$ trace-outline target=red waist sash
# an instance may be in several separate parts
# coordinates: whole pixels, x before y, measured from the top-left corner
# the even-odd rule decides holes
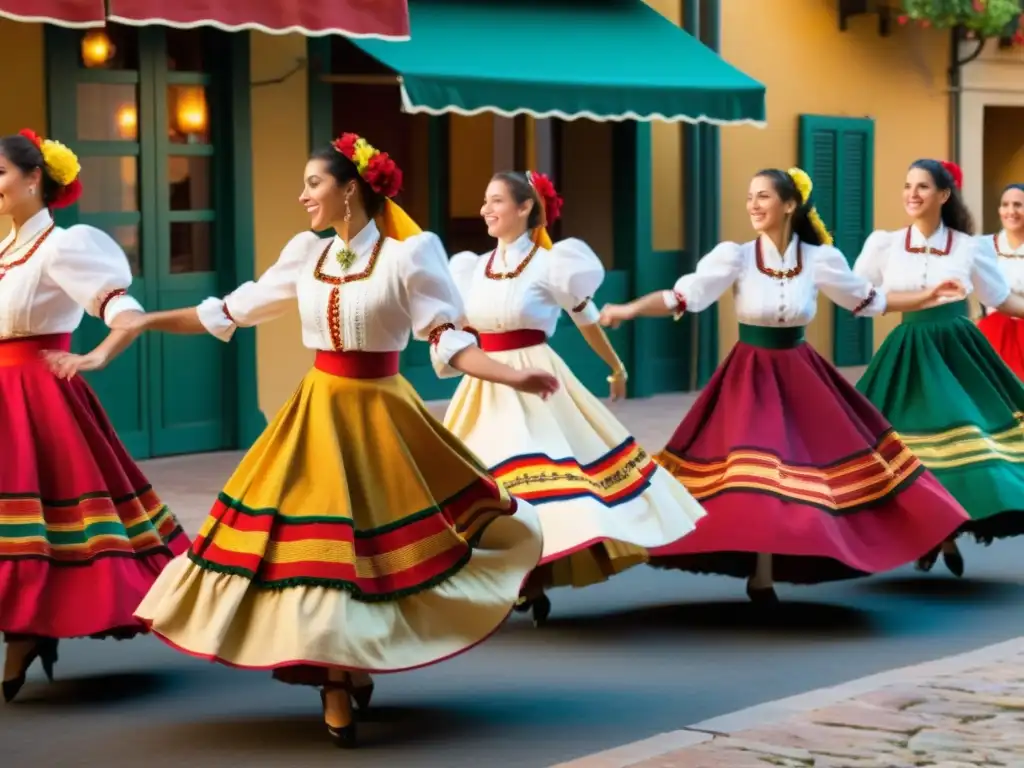
[[[39,360],[41,352],[51,350],[69,352],[71,345],[71,334],[51,334],[4,340],[0,340],[0,367],[7,367],[21,365],[30,362]]]
[[[532,329],[522,329],[513,331],[494,333],[478,333],[479,343],[482,350],[486,352],[497,352],[517,350],[546,343],[548,338],[543,331]]]
[[[368,379],[385,378],[399,374],[400,352],[336,351],[321,350],[316,353],[315,368],[323,372],[340,377],[354,379]]]

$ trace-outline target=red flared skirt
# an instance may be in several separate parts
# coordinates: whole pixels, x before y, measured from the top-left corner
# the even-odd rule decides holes
[[[0,341],[0,444],[4,450],[0,468],[0,630],[9,638],[24,637],[130,636],[145,629],[133,614],[161,570],[176,555],[188,549],[189,540],[168,508],[160,501],[119,440],[94,393],[80,376],[67,381],[54,377],[38,357],[43,349],[69,349],[68,335]]]
[[[985,316],[978,324],[978,328],[989,341],[1005,363],[1020,379],[1024,380],[1024,320],[1012,317],[999,312],[994,312]]]
[[[657,460],[682,482],[708,512],[695,531],[674,544],[651,551],[651,566],[745,577],[753,574],[757,553],[772,553],[775,580],[796,583],[815,583],[886,571],[917,559],[956,531],[968,518],[962,508],[916,458],[874,406],[808,344],[799,342],[789,348],[767,348],[740,341],[712,378]],[[764,335],[775,329],[755,329]]]

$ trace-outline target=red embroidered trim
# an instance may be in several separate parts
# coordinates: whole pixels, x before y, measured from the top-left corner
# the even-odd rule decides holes
[[[226,319],[233,324],[237,326],[238,324],[230,312],[226,303],[226,301],[222,301],[222,312]]]
[[[535,244],[528,255],[513,272],[496,273],[492,270],[494,261],[497,254],[497,248],[495,248],[486,264],[485,271],[485,277],[494,280],[507,280],[516,278],[523,272],[535,256],[539,249],[539,244]]]
[[[997,256],[999,257],[1011,259],[1019,259],[1024,258],[1024,255],[1016,253],[1004,253],[1000,252],[998,239],[999,235],[995,234],[993,238],[994,249]]]
[[[785,270],[778,270],[766,267],[763,261],[761,239],[759,236],[755,242],[755,246],[756,264],[759,271],[769,277],[780,280],[792,279],[801,274],[803,268],[802,253],[802,244],[798,239],[796,245],[796,265],[792,268]]]
[[[110,302],[116,298],[127,294],[127,289],[115,289],[106,294],[100,304],[98,314],[99,319],[104,320],[106,310]]]
[[[572,308],[572,312],[577,313],[582,312],[588,305],[591,301],[592,297],[586,297],[577,305]]]
[[[450,323],[444,323],[431,330],[428,336],[428,342],[435,347],[438,344],[441,337],[447,330],[455,330],[454,324]]]
[[[336,285],[331,290],[328,298],[327,315],[329,331],[332,346],[334,350],[343,350],[343,340],[341,328],[340,313],[340,286]]]
[[[947,229],[947,242],[943,252],[928,245],[911,247],[911,239],[912,227],[908,227],[905,238],[905,251],[909,253],[933,255],[936,256],[948,256],[952,250],[954,237],[954,233],[952,229]]]
[[[326,262],[331,248],[333,244],[333,240],[328,243],[314,269],[314,275],[317,280],[324,283],[336,286],[369,278],[373,273],[386,238],[386,234],[381,234],[375,245],[366,268],[360,273],[340,277],[328,275],[323,272],[323,268]]]
[[[877,293],[875,289],[871,289],[867,297],[863,301],[859,303],[853,311],[853,315],[858,315],[868,307],[876,297]]]
[[[673,295],[677,303],[676,313],[681,314],[685,312],[687,307],[687,303],[685,297],[680,293],[674,290],[672,291]]]
[[[51,224],[37,239],[27,253],[21,258],[7,264],[0,264],[0,281],[10,271],[16,267],[21,266],[29,260],[55,229],[56,224]],[[14,247],[16,239],[12,239],[11,243],[0,252],[0,258],[6,255],[9,250]]]

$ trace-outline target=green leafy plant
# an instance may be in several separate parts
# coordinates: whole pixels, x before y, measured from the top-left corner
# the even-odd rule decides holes
[[[902,24],[914,22],[922,26],[947,29],[961,27],[979,37],[998,37],[1004,35],[1008,26],[1021,16],[1021,0],[903,0],[904,15],[900,16],[898,20]]]

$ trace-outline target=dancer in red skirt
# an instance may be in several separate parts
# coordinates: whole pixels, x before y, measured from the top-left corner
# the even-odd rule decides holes
[[[1002,192],[999,211],[1003,230],[997,234],[982,236],[981,246],[994,252],[1000,267],[1013,293],[1024,295],[1024,184],[1011,184]],[[979,328],[992,344],[1003,360],[1020,379],[1024,380],[1024,319],[1014,317],[986,306],[986,314],[979,324]]]
[[[164,566],[190,542],[124,449],[91,389],[76,373],[102,368],[133,341],[135,333],[115,330],[88,355],[70,355],[70,339],[86,311],[108,323],[124,312],[142,312],[139,304],[125,293],[132,276],[124,251],[107,235],[89,226],[56,227],[48,210],[73,204],[81,192],[78,160],[68,148],[27,131],[0,139],[0,214],[12,218],[13,230],[0,244],[0,447],[0,628],[8,644],[1,692],[10,702],[23,686],[28,668],[38,658],[51,680],[60,637],[128,637],[145,629],[133,613]]]
[[[652,566],[747,577],[747,593],[754,602],[775,602],[774,580],[811,584],[883,571],[915,560],[959,527],[967,517],[959,505],[923,467],[877,410],[837,370],[804,341],[804,328],[815,316],[818,290],[859,317],[921,307],[964,294],[961,286],[950,280],[928,291],[884,294],[853,274],[810,203],[811,180],[802,170],[760,172],[751,180],[747,207],[757,239],[744,244],[722,243],[700,261],[694,274],[683,276],[670,291],[653,293],[626,305],[606,305],[601,322],[614,326],[625,320],[703,311],[731,287],[740,323],[739,342],[718,369],[657,460],[679,478],[708,512],[695,531],[675,544],[650,551]]]

